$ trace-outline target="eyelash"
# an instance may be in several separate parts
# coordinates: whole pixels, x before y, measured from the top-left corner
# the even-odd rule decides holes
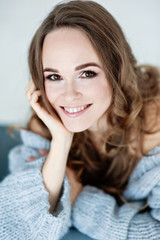
[[[80,78],[87,79],[93,78],[97,76],[98,74],[93,71],[88,71],[90,70],[86,71],[83,71],[79,76]],[[45,78],[52,81],[59,81],[63,80],[60,75],[56,74],[52,74],[48,76]],[[87,77],[81,76],[87,73],[91,74],[93,75],[89,77],[85,76]],[[56,76],[59,78],[57,79],[52,79],[52,76]]]

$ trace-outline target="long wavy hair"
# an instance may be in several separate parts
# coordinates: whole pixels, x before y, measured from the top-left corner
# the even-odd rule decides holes
[[[109,12],[96,2],[90,1],[71,1],[64,3],[58,4],[50,13],[43,22],[35,34],[31,43],[29,51],[29,65],[32,78],[37,88],[41,90],[42,94],[42,102],[48,111],[52,114],[54,110],[48,101],[45,92],[43,71],[42,64],[42,51],[44,39],[48,33],[58,28],[67,27],[78,28],[85,32],[96,50],[101,60],[107,78],[110,82],[113,92],[113,97],[107,113],[106,119],[108,126],[103,142],[103,155],[95,145],[88,130],[79,133],[75,133],[67,163],[77,174],[79,180],[84,185],[93,185],[104,190],[106,192],[116,196],[122,193],[126,187],[130,176],[140,158],[143,153],[142,143],[144,134],[151,131],[145,128],[146,108],[149,102],[154,101],[159,95],[159,72],[155,67],[147,66],[138,66],[136,61],[121,29],[119,25]],[[49,131],[44,124],[34,112],[28,124],[28,129],[34,131],[30,125],[34,117],[38,126],[42,129],[41,134],[44,138],[52,139]]]

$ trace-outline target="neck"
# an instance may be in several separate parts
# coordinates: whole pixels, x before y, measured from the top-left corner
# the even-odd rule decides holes
[[[96,148],[100,154],[105,154],[105,134],[106,136],[105,132],[95,131],[89,131],[89,133],[91,137],[92,141],[94,144]]]
[[[92,135],[99,136],[104,136],[104,135],[106,132],[108,128],[106,117],[106,115],[104,115],[100,118],[102,119],[100,119],[91,126],[88,130]]]

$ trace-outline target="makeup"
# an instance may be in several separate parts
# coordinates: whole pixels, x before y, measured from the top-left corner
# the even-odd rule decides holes
[[[69,117],[76,118],[74,117],[78,117],[80,116],[88,110],[92,104],[90,104],[86,105],[79,106],[69,107],[65,106],[67,107],[61,107],[61,108],[65,114],[66,115]]]

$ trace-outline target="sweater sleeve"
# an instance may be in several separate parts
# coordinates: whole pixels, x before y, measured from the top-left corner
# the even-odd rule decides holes
[[[65,176],[62,189],[62,193],[56,208],[55,212],[53,214],[49,213],[50,206],[48,200],[48,193],[44,186],[43,179],[41,173],[41,168],[44,161],[44,157],[40,158],[36,161],[32,163],[27,163],[23,152],[26,153],[26,146],[21,145],[15,148],[11,151],[10,155],[10,164],[14,163],[10,169],[12,173],[3,180],[0,184],[0,240],[17,240],[21,239],[34,240],[55,240],[60,239],[66,234],[68,230],[71,225],[70,214],[71,216],[70,195],[70,188],[67,177]]]
[[[129,239],[133,240],[142,239],[159,239],[160,237],[160,188],[158,189],[157,198],[157,202],[154,195],[154,191],[152,191],[149,207],[153,209],[144,211],[137,210],[146,204],[143,200],[130,202],[131,205],[136,208],[132,208],[126,204],[119,206],[116,201],[111,195],[107,194],[101,190],[91,186],[85,186],[80,194],[77,199],[73,207],[72,212],[72,223],[77,229],[90,237],[94,239],[101,240],[105,240],[109,239],[116,240],[122,240]]]
[[[118,204],[114,197],[95,187],[91,186],[85,186],[77,198],[72,210],[72,224],[80,231],[94,239],[101,240],[106,240],[110,239],[115,240],[121,240],[128,239],[126,240],[148,239],[155,240],[160,239],[160,146],[157,146],[141,159],[130,177],[127,188],[123,193],[123,196],[129,204]],[[140,209],[148,203],[148,207],[141,211]]]

